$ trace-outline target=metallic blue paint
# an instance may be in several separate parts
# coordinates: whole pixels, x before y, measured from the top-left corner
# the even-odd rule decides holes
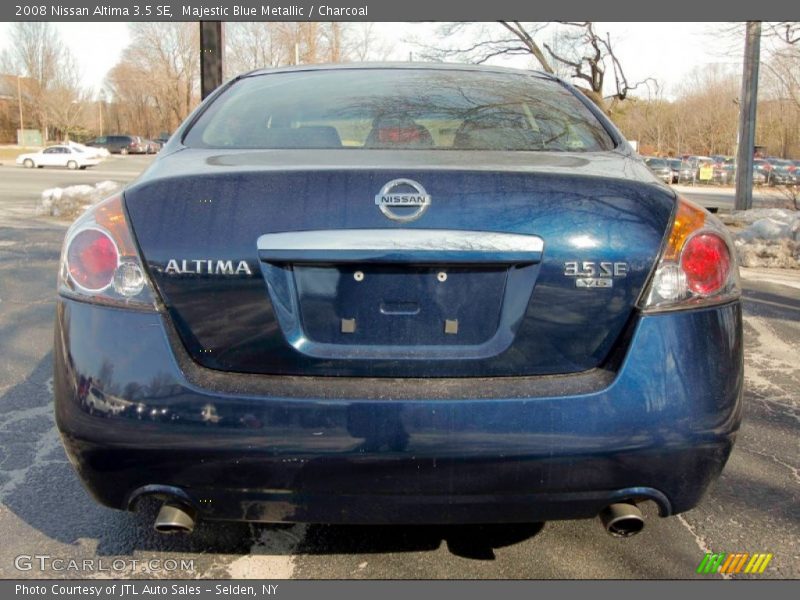
[[[593,516],[611,502],[639,499],[655,500],[663,516],[693,508],[728,459],[740,422],[743,379],[741,304],[644,315],[635,308],[669,229],[676,195],[655,179],[608,120],[574,89],[618,144],[614,151],[591,153],[300,150],[234,151],[188,149],[182,143],[193,121],[225,90],[224,86],[198,108],[172,138],[145,174],[125,192],[125,207],[145,265],[163,303],[163,312],[132,311],[59,298],[55,334],[55,408],[66,451],[90,492],[108,507],[130,508],[142,494],[173,495],[193,505],[202,518],[292,522],[399,523],[517,522]],[[289,267],[258,253],[256,241],[263,234],[318,229],[400,229],[451,229],[540,235],[544,253],[531,263],[448,266],[457,293],[440,295],[431,277],[437,265],[363,265],[365,275],[381,284],[357,289],[341,285],[356,264],[318,264]],[[374,205],[374,195],[390,179],[409,176],[423,184],[433,200],[422,219],[402,225],[386,219]],[[629,272],[609,289],[579,289],[564,274],[565,261],[627,262]],[[170,259],[247,261],[252,275],[165,274]],[[346,339],[330,325],[352,308],[370,307],[388,319],[418,318],[415,325],[397,326],[384,337],[375,332],[392,321],[367,312],[358,315],[367,337]],[[476,326],[454,343],[432,325],[455,312]]]
[[[311,157],[298,154],[294,169],[258,153],[235,153],[247,166],[216,165],[210,152],[188,149],[168,159],[125,192],[126,207],[145,262],[188,351],[202,366],[222,370],[272,374],[406,377],[507,376],[577,372],[601,366],[623,331],[658,255],[674,209],[674,194],[643,179],[595,176],[599,168],[621,177],[633,161],[616,152],[591,157],[517,152],[499,154],[485,170],[427,169],[421,151],[399,159],[406,170],[380,168],[385,151],[359,151],[361,167],[336,168],[348,150],[320,152]],[[460,272],[460,292],[438,299],[434,290],[401,270],[383,270],[382,287],[347,300],[338,291],[343,266],[331,264],[329,274],[310,287],[301,270],[261,260],[256,242],[263,234],[322,229],[385,229],[388,236],[400,229],[488,231],[541,236],[545,245],[540,264],[509,266],[493,279],[486,271]],[[386,181],[412,175],[432,196],[432,205],[420,220],[403,225],[387,219],[374,204],[373,196]],[[628,262],[627,277],[615,279],[613,288],[581,289],[564,272],[565,261]],[[165,272],[169,260],[248,260],[252,277]],[[419,316],[387,314],[379,309],[384,303],[420,305]],[[339,320],[358,316],[357,335],[339,334]],[[459,336],[444,335],[443,319],[459,319]],[[491,153],[458,153],[465,162]],[[382,342],[369,332],[386,332]],[[299,286],[307,297],[295,298]],[[447,252],[438,259],[447,265]]]
[[[95,306],[61,298],[58,307],[55,352],[56,417],[67,451],[91,493],[102,503],[122,509],[147,486],[170,486],[182,490],[204,518],[367,523],[524,521],[592,516],[610,501],[634,497],[658,500],[663,515],[693,507],[725,464],[741,419],[742,363],[741,304],[633,318],[612,368],[573,375],[486,379],[396,379],[257,376],[217,372],[194,364],[163,315]]]

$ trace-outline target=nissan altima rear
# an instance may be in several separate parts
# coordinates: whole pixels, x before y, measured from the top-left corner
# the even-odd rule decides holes
[[[716,218],[659,183],[605,116],[577,90],[548,74],[486,67],[403,65],[284,68],[241,75],[218,90],[191,115],[144,174],[127,189],[89,209],[69,230],[62,250],[55,341],[56,415],[67,453],[89,492],[103,505],[128,510],[149,495],[165,502],[155,526],[162,531],[190,531],[199,519],[337,523],[498,523],[601,517],[610,533],[625,536],[642,529],[638,503],[653,501],[663,517],[693,508],[727,462],[741,418],[742,328],[737,265],[729,235]]]

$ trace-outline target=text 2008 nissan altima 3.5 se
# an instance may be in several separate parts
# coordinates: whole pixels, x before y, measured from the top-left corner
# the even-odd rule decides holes
[[[105,506],[131,510],[145,495],[164,500],[155,526],[160,531],[190,531],[198,519],[369,524],[530,522],[600,516],[608,532],[626,537],[644,526],[637,503],[653,501],[663,517],[695,507],[728,458],[741,418],[742,326],[738,270],[729,236],[716,218],[659,183],[604,115],[573,87],[547,74],[498,68],[383,64],[283,69],[248,73],[221,87],[190,116],[146,172],[122,193],[99,203],[77,220],[67,234],[61,258],[55,344],[55,410],[66,451],[90,493]]]

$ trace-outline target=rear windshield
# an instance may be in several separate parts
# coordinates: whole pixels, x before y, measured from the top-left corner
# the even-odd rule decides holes
[[[598,151],[614,148],[614,143],[608,132],[581,101],[559,83],[532,75],[447,70],[381,69],[354,69],[267,74],[244,78],[233,85],[205,111],[183,140],[190,147],[221,148],[309,148],[485,150],[524,151]]]

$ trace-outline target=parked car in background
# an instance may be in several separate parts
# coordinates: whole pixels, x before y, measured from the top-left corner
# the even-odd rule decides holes
[[[146,148],[146,154],[154,154],[159,152],[162,146],[162,145],[159,141],[155,140],[148,139],[144,139],[143,142]]]
[[[101,147],[107,149],[110,153],[126,155],[127,154],[143,154],[147,152],[147,146],[139,136],[123,135],[108,135],[106,136],[100,136],[86,143],[87,146],[94,147]]]
[[[111,154],[105,148],[97,147],[90,147],[73,141],[69,141],[64,144],[72,149],[83,153],[90,158],[99,158],[101,161],[106,158]]]
[[[766,183],[771,185],[772,179],[772,173],[773,167],[766,159],[758,158],[753,160],[754,169],[763,175]]]
[[[717,181],[730,185],[735,184],[736,172],[736,161],[734,157],[725,157],[721,164],[715,168],[715,177]]]
[[[720,155],[715,155],[711,157],[713,161],[712,166],[712,178],[713,182],[724,185],[729,185],[733,183],[735,178],[734,172],[730,168],[727,161],[735,159],[731,157]]]
[[[694,171],[694,176],[696,180],[697,177],[697,173],[699,166],[699,158],[694,155],[687,155],[682,157],[682,160],[688,164]]]
[[[735,249],[727,229],[713,214],[668,190],[634,153],[611,121],[579,90],[548,74],[486,66],[413,63],[318,65],[257,71],[231,81],[205,100],[134,184],[87,210],[67,232],[60,261],[53,355],[55,416],[70,463],[97,502],[131,511],[143,497],[163,502],[153,525],[160,532],[190,532],[198,519],[355,524],[523,523],[599,516],[607,532],[622,538],[639,532],[645,523],[637,503],[654,502],[664,517],[690,510],[720,474],[734,445],[742,414],[743,368],[742,310]]]
[[[695,170],[689,162],[676,158],[669,159],[666,159],[672,171],[672,183],[678,183],[693,182],[695,177]]]
[[[712,183],[714,180],[714,159],[708,156],[698,155],[694,155],[689,158],[689,160],[695,170],[695,181],[701,183]]]
[[[28,153],[19,155],[16,159],[16,164],[24,166],[27,168],[41,168],[46,166],[63,167],[74,170],[96,165],[100,163],[101,159],[66,145],[55,145],[34,153]]]
[[[796,185],[800,185],[800,160],[792,159],[790,162],[792,163],[792,167],[789,167],[789,169],[796,179]]]
[[[725,173],[724,177],[720,179],[729,185],[734,185],[736,181],[736,159],[733,157],[727,157],[722,165],[722,169]],[[754,163],[753,168],[753,185],[764,185],[767,181],[767,175],[763,170],[759,169],[758,165]]]
[[[647,157],[644,161],[650,170],[661,180],[666,183],[672,183],[673,179],[673,171],[666,159],[655,157]]]
[[[767,158],[766,160],[771,166],[769,181],[770,185],[797,185],[800,180],[798,177],[797,166],[790,160],[775,158]]]

